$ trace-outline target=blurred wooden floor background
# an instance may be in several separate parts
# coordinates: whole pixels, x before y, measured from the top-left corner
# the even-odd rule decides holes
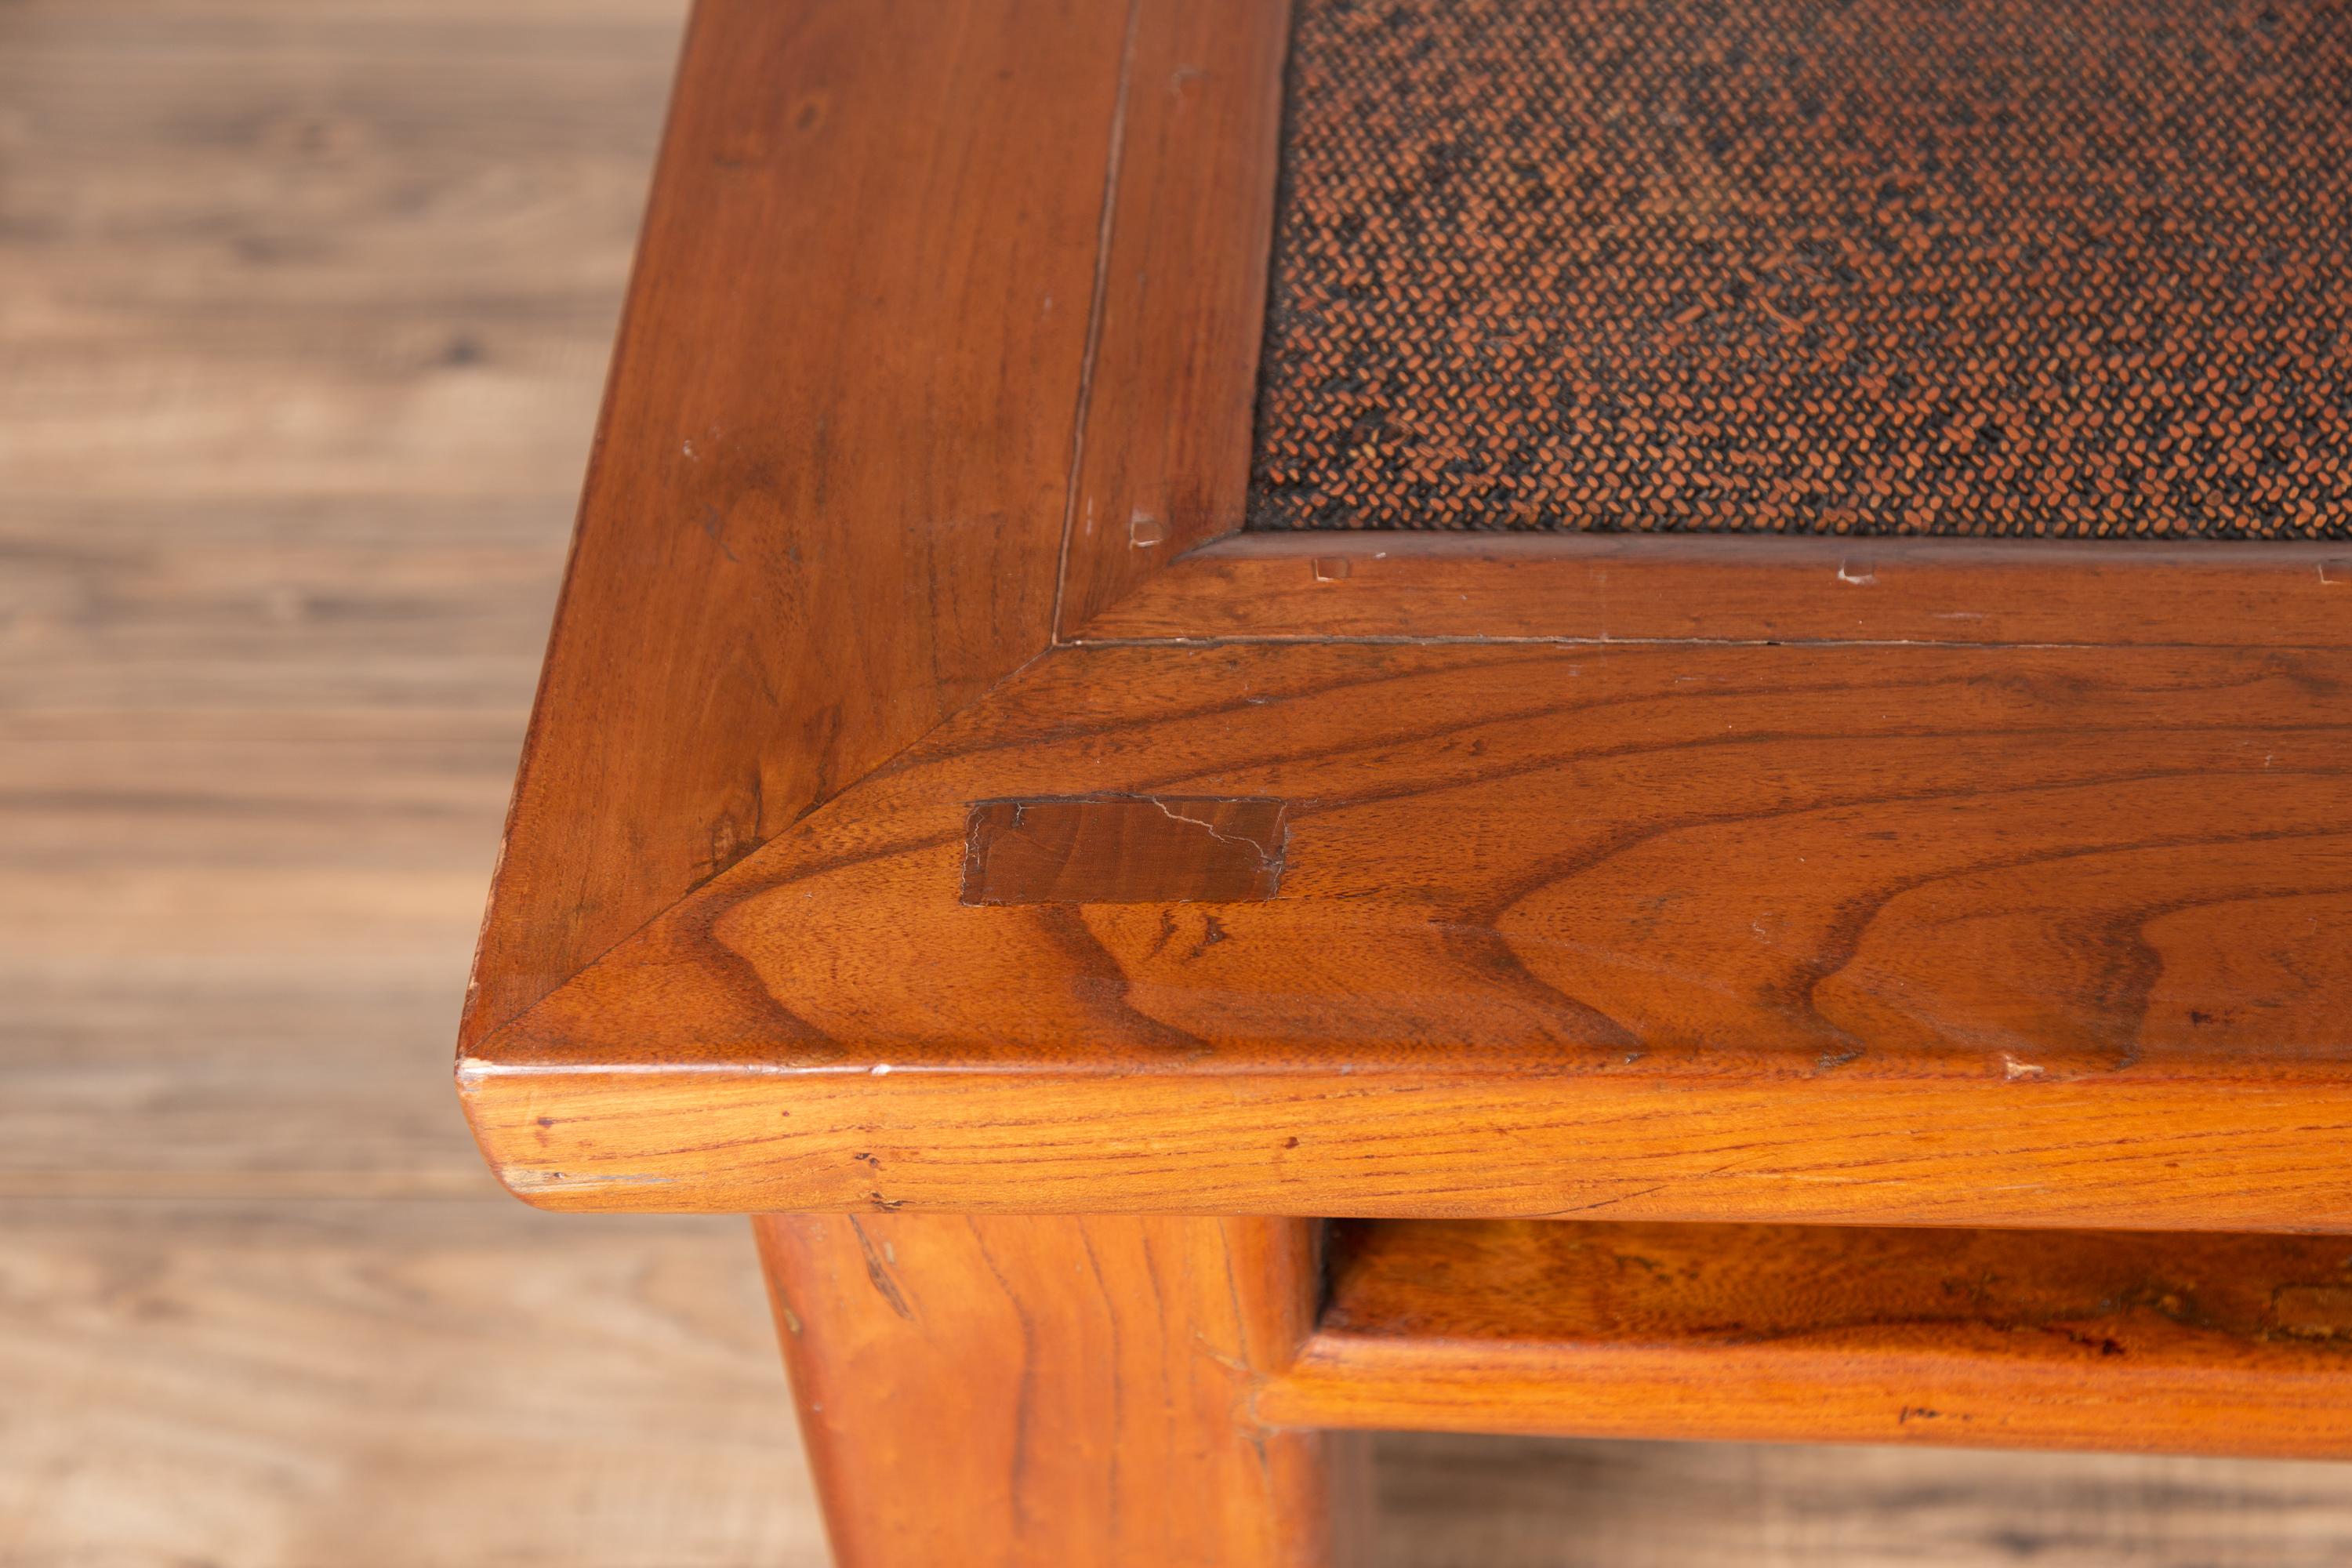
[[[740,1221],[539,1216],[495,1192],[462,1130],[446,1078],[455,1012],[562,552],[676,40],[683,0],[0,0],[0,1562],[11,1568],[446,1564],[815,1566],[823,1551]],[[1709,1568],[1881,1563],[2288,1568],[2352,1561],[2352,1468],[2179,1460],[1396,1438],[1381,1455],[1382,1535],[1389,1566]]]

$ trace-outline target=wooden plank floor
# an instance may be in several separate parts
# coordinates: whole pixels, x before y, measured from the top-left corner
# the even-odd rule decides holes
[[[814,1566],[824,1556],[743,1226],[731,1221],[544,1216],[495,1193],[459,1124],[446,1073],[456,1008],[562,550],[683,6],[668,0],[0,0],[0,1563],[8,1567],[472,1563]],[[2352,1468],[2302,1465],[1406,1437],[1385,1443],[1381,1473],[1385,1563],[1404,1565],[2316,1564],[2352,1559]]]

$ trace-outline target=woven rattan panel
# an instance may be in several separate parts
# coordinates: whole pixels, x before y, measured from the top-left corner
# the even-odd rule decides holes
[[[1251,507],[1252,526],[1765,531],[2083,536],[2344,537],[2352,533],[2352,16],[2332,0],[1297,0]]]

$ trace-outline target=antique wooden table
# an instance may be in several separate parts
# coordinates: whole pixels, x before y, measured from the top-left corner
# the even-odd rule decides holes
[[[2352,331],[2344,29],[2331,6],[2126,0],[2054,23],[2022,0],[1669,5],[1641,0],[703,0],[695,17],[462,1033],[458,1087],[499,1179],[540,1206],[752,1213],[804,1430],[844,1563],[1316,1564],[1348,1554],[1360,1430],[1379,1427],[2352,1456]]]

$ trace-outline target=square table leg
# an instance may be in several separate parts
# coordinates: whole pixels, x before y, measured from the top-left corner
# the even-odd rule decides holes
[[[1286,1361],[1311,1322],[1320,1281],[1312,1225],[1280,1219],[879,1215],[758,1216],[754,1223],[806,1444],[841,1568],[951,1563],[1015,1568],[1134,1564],[1165,1568],[1318,1568],[1353,1558],[1333,1524],[1360,1519],[1361,1439],[1260,1426],[1252,1408],[1257,1384]]]

